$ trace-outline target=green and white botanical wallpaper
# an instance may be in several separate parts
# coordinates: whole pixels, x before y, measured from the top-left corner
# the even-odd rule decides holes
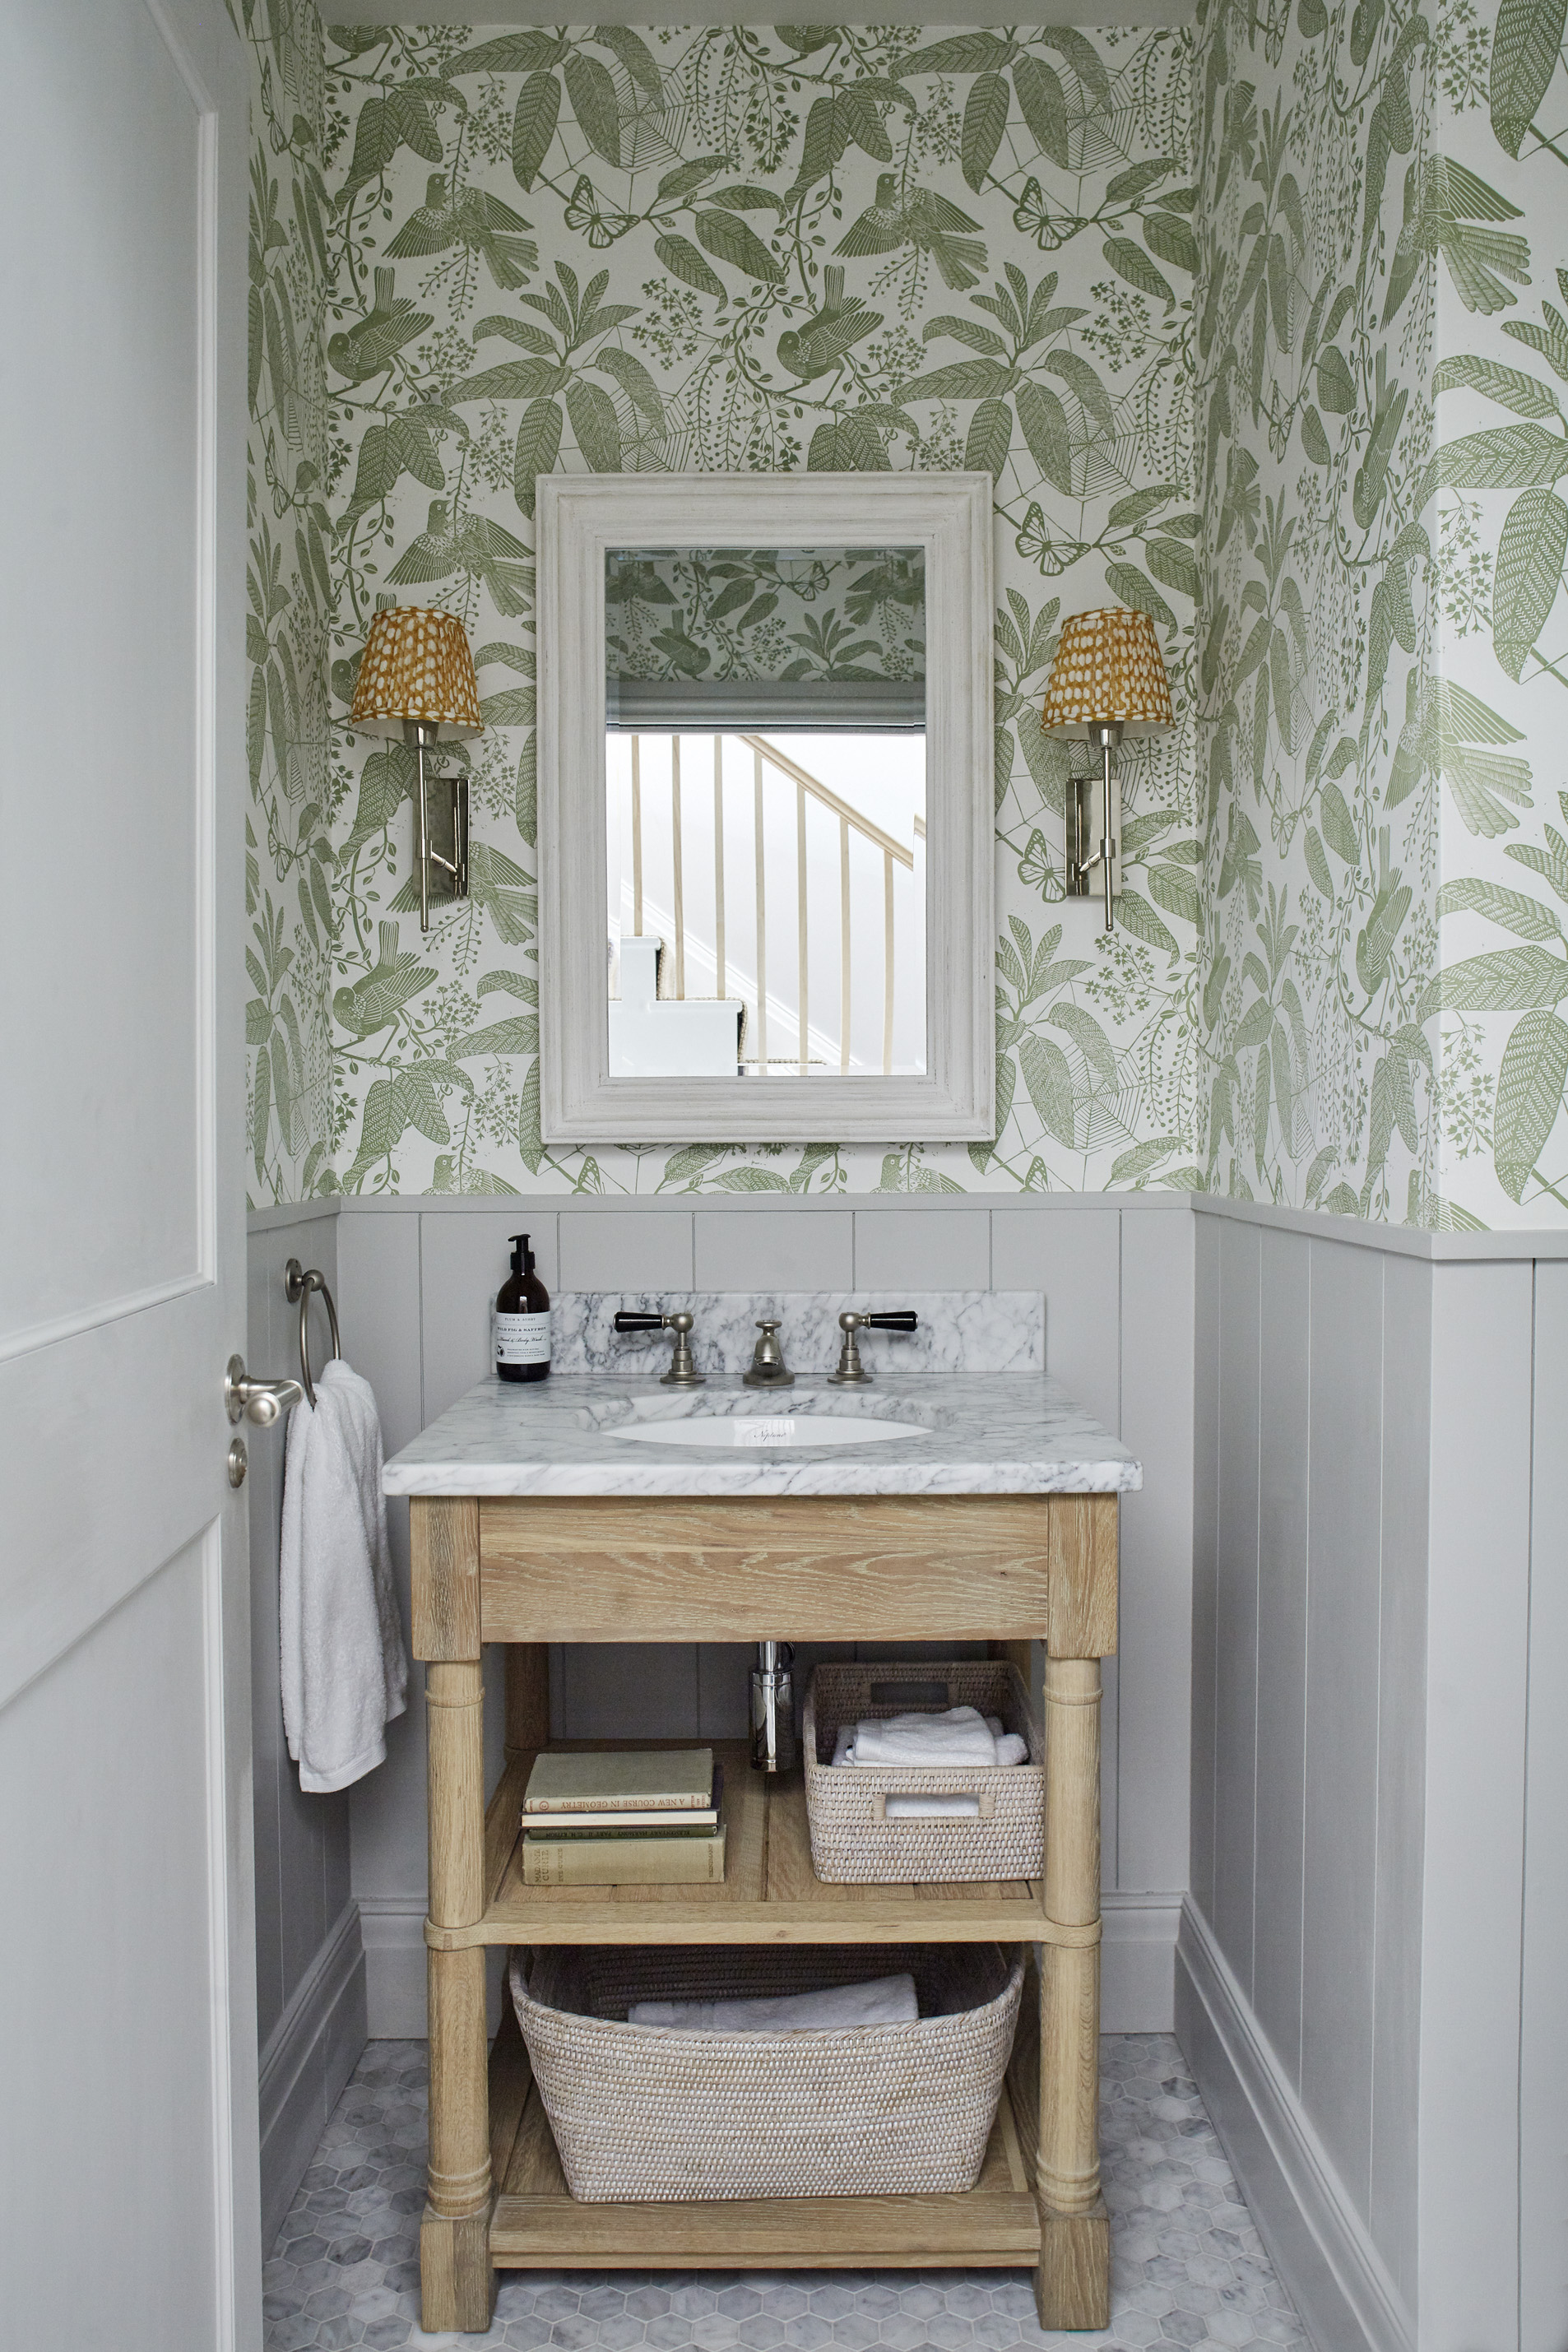
[[[1559,1011],[1568,990],[1568,596],[1563,595],[1568,517],[1562,487],[1568,471],[1568,89],[1563,0],[1508,0],[1480,22],[1466,0],[1437,50],[1434,140],[1475,224],[1439,280],[1434,481],[1438,530],[1435,583],[1441,642],[1437,721],[1480,751],[1444,781],[1439,918],[1442,969],[1430,994],[1442,1027],[1444,1190],[1460,1214],[1489,1226],[1552,1224],[1568,1210],[1568,1026]]]
[[[1436,195],[1424,131],[1433,39],[1415,0],[1362,0],[1354,14],[1311,0],[1262,17],[1237,0],[1207,0],[1198,54],[1202,275],[1197,331],[1204,591],[1196,677],[1205,809],[1205,973],[1200,1045],[1209,1082],[1205,1158],[1207,1189],[1385,1219],[1429,1222],[1439,1194],[1440,1086],[1426,994],[1436,958],[1436,765],[1476,757],[1433,708],[1430,361],[1435,253],[1447,239],[1464,251],[1467,190]]]
[[[248,477],[247,653],[252,670],[246,736],[251,794],[247,839],[250,1196],[255,1203],[298,1198],[331,1187],[333,1081],[332,960],[339,927],[331,817],[333,802],[328,685],[333,596],[333,523],[328,504],[328,411],[323,341],[331,203],[322,173],[324,72],[321,31],[313,10],[292,0],[242,0],[238,22],[251,58],[252,117],[248,255],[250,446]]]
[[[256,71],[252,259],[252,1107],[257,1200],[328,1190],[758,1190],[1185,1186],[1418,1224],[1541,1223],[1568,1206],[1568,765],[1549,748],[1568,668],[1568,218],[1563,0],[1274,2],[1205,0],[1197,33],[1105,30],[319,28],[309,0],[243,0]],[[546,1150],[536,1128],[532,701],[532,488],[541,470],[963,467],[996,478],[1000,1118],[994,1148]],[[406,755],[343,730],[354,659],[379,600],[445,604],[470,630],[489,724],[470,756],[475,813],[474,897],[421,940],[410,905]],[[1115,600],[1152,612],[1172,667],[1182,726],[1127,761],[1123,919],[1110,946],[1060,897],[1065,756],[1033,723],[1062,614]],[[703,579],[665,629],[659,662],[677,674],[721,635],[732,667],[765,583]],[[802,657],[814,673],[855,662],[864,629],[830,597]]]
[[[1554,1010],[1567,992],[1568,763],[1552,754],[1556,693],[1568,684],[1562,616],[1568,509],[1552,486],[1568,471],[1568,273],[1557,122],[1567,89],[1560,0],[1506,0],[1495,16],[1462,0],[1424,13],[1412,0],[1304,1],[1260,18],[1229,0],[1207,0],[1198,44],[1202,263],[1197,300],[1204,585],[1197,676],[1206,799],[1205,915],[1211,930],[1203,1048],[1214,1074],[1205,1164],[1209,1188],[1393,1221],[1461,1227],[1550,1223],[1568,1202],[1568,1027]]]
[[[269,1147],[260,1185],[417,1190],[1098,1186],[1142,1179],[1194,1184],[1206,1097],[1194,1055],[1199,850],[1189,735],[1150,747],[1129,764],[1127,919],[1108,951],[1083,907],[1060,907],[1064,758],[1034,722],[1062,612],[1119,599],[1143,603],[1157,620],[1184,702],[1196,568],[1188,347],[1194,242],[1187,35],[719,29],[640,34],[605,26],[557,33],[352,28],[327,36],[323,133],[326,371],[336,733],[328,793],[335,1085],[327,1149],[310,1170]],[[968,465],[995,475],[999,534],[997,819],[1005,923],[997,966],[1005,1094],[994,1150],[658,1148],[588,1155],[544,1151],[537,1129],[531,541],[534,478],[544,468],[931,468]],[[406,755],[340,730],[354,658],[378,599],[442,603],[462,616],[479,658],[488,733],[472,747],[473,897],[421,940],[408,901]],[[275,857],[283,945],[308,962],[296,838]],[[816,657],[831,660],[853,618],[840,611]],[[274,0],[271,37],[305,13]]]

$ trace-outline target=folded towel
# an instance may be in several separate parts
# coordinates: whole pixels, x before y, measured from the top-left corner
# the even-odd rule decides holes
[[[1022,1765],[1027,1761],[1027,1743],[1022,1736],[1005,1732],[999,1717],[979,1717],[973,1708],[951,1709],[946,1715],[911,1715],[842,1726],[837,1736],[833,1766],[908,1764],[934,1769],[953,1765],[989,1768]],[[936,1733],[923,1737],[916,1732],[911,1745],[905,1744],[905,1729],[910,1726],[937,1726]],[[957,1735],[942,1730],[957,1717],[971,1719],[958,1726]],[[899,1753],[887,1752],[897,1742]]]
[[[934,1713],[911,1712],[883,1719],[864,1719],[857,1727],[854,1756],[858,1764],[972,1765],[993,1767],[995,1760],[995,1742],[982,1716],[969,1706]]]
[[[746,2032],[844,2030],[871,2025],[916,2022],[920,2012],[912,1976],[907,1973],[862,1983],[786,1996],[700,2001],[641,2001],[630,2006],[627,2021],[629,2024],[710,2032]]]
[[[385,1759],[384,1726],[405,1710],[407,1667],[392,1577],[382,1490],[383,1447],[376,1405],[371,1387],[341,1359],[332,1359],[316,1381],[316,1407],[304,1401],[292,1410],[287,1442],[279,1587],[280,1656],[283,1710],[289,1751],[299,1765],[301,1790],[314,1793],[337,1790],[360,1779]]]

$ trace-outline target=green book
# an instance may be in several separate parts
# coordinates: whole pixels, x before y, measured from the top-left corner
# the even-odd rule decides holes
[[[710,1746],[690,1749],[555,1752],[542,1753],[534,1763],[523,1801],[523,1817],[535,1813],[561,1814],[703,1811],[711,1807],[715,1762]]]

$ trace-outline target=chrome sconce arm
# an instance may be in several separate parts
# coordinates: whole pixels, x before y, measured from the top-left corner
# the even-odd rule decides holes
[[[439,776],[427,772],[426,759],[437,744],[437,729],[426,721],[406,720],[405,732],[416,756],[415,853],[418,874],[421,930],[429,931],[431,904],[451,904],[468,897],[469,791],[468,775]],[[432,788],[443,820],[443,842],[449,835],[451,856],[433,845],[430,801]],[[433,886],[433,868],[447,877],[448,887],[437,894]]]
[[[1121,721],[1093,721],[1089,728],[1089,739],[1100,751],[1101,775],[1075,779],[1069,808],[1069,826],[1076,828],[1076,843],[1069,845],[1068,894],[1084,898],[1090,894],[1095,868],[1100,869],[1104,904],[1104,929],[1109,935],[1113,929],[1113,891],[1119,882],[1119,845],[1114,816],[1112,753],[1121,742],[1123,730]],[[1098,847],[1091,856],[1088,847],[1093,826],[1092,804],[1097,782],[1100,788],[1100,835]]]

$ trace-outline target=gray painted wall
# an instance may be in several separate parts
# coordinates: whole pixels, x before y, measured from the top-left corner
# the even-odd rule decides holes
[[[563,1204],[444,1201],[423,1198],[348,1204],[337,1229],[345,1352],[375,1387],[389,1453],[447,1408],[488,1370],[489,1302],[505,1272],[507,1236],[529,1230],[548,1286],[559,1288],[1040,1288],[1047,1297],[1047,1361],[1084,1402],[1143,1455],[1147,1486],[1123,1507],[1121,1657],[1107,1670],[1103,1802],[1107,1916],[1107,2029],[1168,2030],[1172,2013],[1172,1954],[1185,1862],[1190,1573],[1193,1222],[1185,1200],[1065,1198],[1040,1204],[837,1201],[761,1207],[700,1195],[626,1205]],[[353,1883],[365,1941],[372,2034],[424,2032],[425,1814],[423,1711],[417,1698],[390,1734],[387,1764],[352,1792]],[[552,1707],[557,1736],[742,1736],[745,1654],[735,1648],[563,1650],[553,1661]],[[406,1605],[406,1507],[393,1507],[393,1546]],[[491,1708],[492,1770],[499,1769],[499,1709]]]
[[[283,1735],[279,1662],[279,1551],[284,1452],[283,1432],[247,1427],[252,1620],[251,1635],[258,1989],[262,2149],[263,2246],[270,2248],[331,2109],[360,2053],[366,2036],[364,1968],[350,1881],[350,1808],[346,1792],[325,1796],[302,1793]],[[298,1312],[284,1297],[284,1267],[291,1255],[322,1270],[336,1297],[338,1215],[317,1209],[252,1230],[247,1251],[247,1365],[259,1377],[298,1376]],[[312,1363],[319,1371],[329,1348],[326,1319],[318,1304],[312,1313]]]
[[[486,1371],[489,1305],[512,1231],[531,1230],[551,1287],[1037,1287],[1047,1295],[1048,1365],[1143,1457],[1146,1487],[1123,1504],[1121,1655],[1107,1672],[1103,1801],[1107,2029],[1178,2028],[1273,2251],[1321,2344],[1384,2352],[1563,2352],[1568,2331],[1568,1260],[1528,1255],[1531,1238],[1417,1236],[1217,1202],[1071,1196],[1025,1202],[822,1201],[762,1208],[699,1197],[637,1203],[364,1201],[253,1219],[250,1361],[264,1371],[293,1369],[294,1316],[282,1301],[282,1262],[295,1253],[334,1276],[347,1356],[374,1383],[390,1452]],[[258,1432],[252,1445],[259,1968],[268,2212],[286,2198],[364,2036],[424,2032],[424,1739],[419,1697],[390,1733],[388,1762],[343,1799],[302,1799],[283,1749],[277,1698],[276,1573],[281,1443]],[[557,1654],[552,1691],[556,1731],[738,1732],[742,1653],[687,1647]],[[394,1508],[393,1540],[406,1607],[406,1512]]]
[[[1202,1215],[1196,1220],[1196,1402],[1192,1901],[1404,2301],[1415,2302],[1416,2217],[1414,2149],[1420,1914],[1431,1268],[1421,1261],[1244,1222]]]
[[[1563,1840],[1568,1758],[1560,1693],[1568,1666],[1568,1266],[1527,1255],[1456,1264],[1413,1255],[1408,1235],[1308,1234],[1201,1203],[1196,1230],[1192,1882],[1178,1961],[1177,2025],[1282,2273],[1321,2344],[1452,2352],[1561,2352],[1568,2336],[1568,1867]]]

